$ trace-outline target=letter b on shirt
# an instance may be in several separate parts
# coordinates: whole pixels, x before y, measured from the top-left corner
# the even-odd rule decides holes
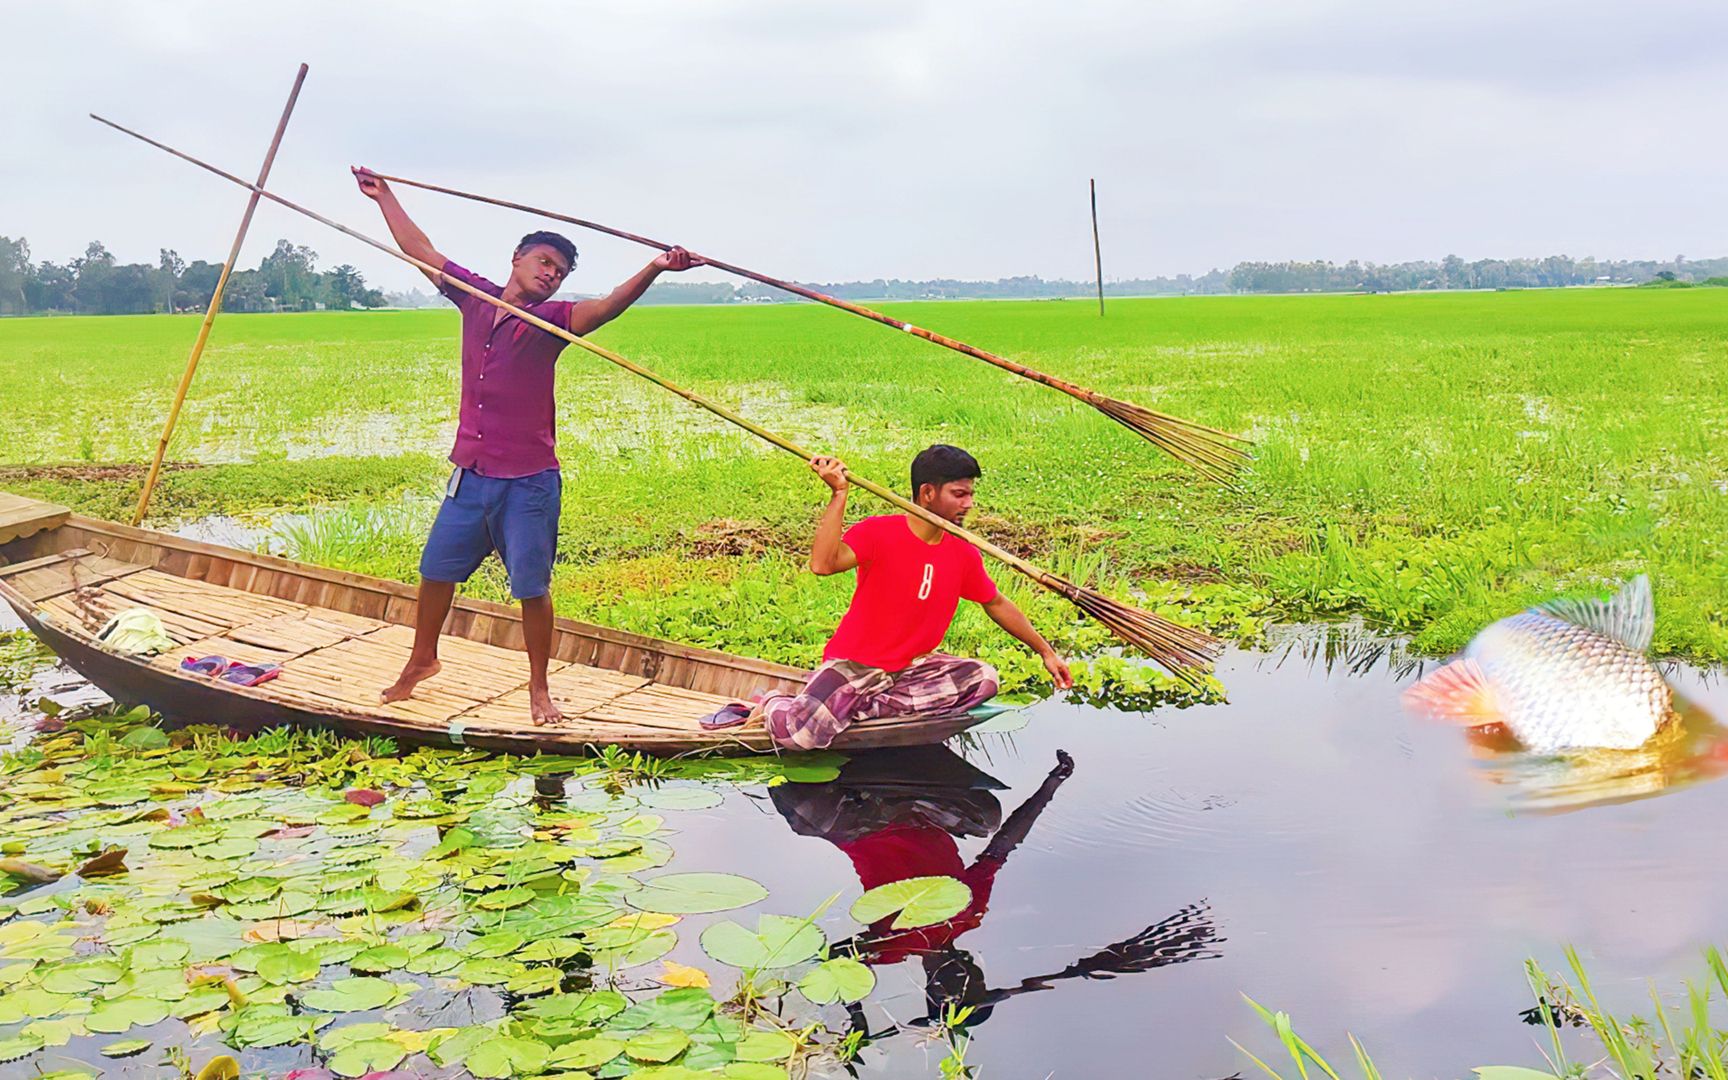
[[[933,563],[925,563],[921,583],[917,598],[922,601],[929,597],[933,585],[934,567]]]

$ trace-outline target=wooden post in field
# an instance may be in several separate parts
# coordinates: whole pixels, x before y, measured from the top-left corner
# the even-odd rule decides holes
[[[132,523],[136,525],[142,522],[159,475],[177,420],[221,303],[226,286],[237,260],[260,197],[255,190],[250,195],[240,224],[226,261],[219,276],[172,404],[136,509]],[[260,188],[265,184],[308,69],[302,62],[264,160],[257,183]]]
[[[1104,314],[1104,298],[1101,267],[1101,252],[1097,214],[1096,184],[1094,179],[1090,180],[1092,225],[1094,238],[1095,260],[1095,268],[1100,314],[1102,318]]]

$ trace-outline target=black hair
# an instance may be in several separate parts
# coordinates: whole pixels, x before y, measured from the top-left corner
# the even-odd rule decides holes
[[[569,269],[574,269],[578,252],[572,241],[560,234],[549,231],[536,231],[524,236],[516,247],[514,254],[520,255],[531,247],[539,245],[549,246],[564,255]]]
[[[913,496],[915,500],[924,484],[932,484],[938,487],[956,480],[980,478],[981,474],[980,466],[974,457],[963,449],[945,444],[935,444],[920,452],[911,463],[910,476]]]

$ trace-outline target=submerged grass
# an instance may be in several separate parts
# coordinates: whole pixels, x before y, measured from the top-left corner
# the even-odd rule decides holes
[[[1055,572],[1076,561],[1119,597],[1139,589],[1223,633],[1251,633],[1266,619],[1356,615],[1436,653],[1459,647],[1482,624],[1556,592],[1586,592],[1646,570],[1658,594],[1657,652],[1708,662],[1728,657],[1728,577],[1721,574],[1728,520],[1728,376],[1720,333],[1728,298],[1721,290],[1578,290],[1476,294],[1175,299],[1119,302],[1106,321],[1068,303],[893,304],[905,316],[1119,396],[1257,439],[1259,459],[1238,491],[1203,485],[1092,409],[934,347],[808,306],[636,310],[597,336],[607,345],[818,449],[842,452],[858,472],[900,486],[911,454],[934,440],[966,445],[984,462],[979,528]],[[847,600],[845,582],[817,582],[798,568],[823,493],[798,463],[650,386],[570,351],[559,368],[565,507],[555,599],[562,613],[805,663]],[[219,322],[174,457],[227,465],[172,474],[155,502],[160,519],[357,500],[361,516],[412,491],[433,500],[457,398],[454,313],[426,312],[226,317]],[[1,320],[3,465],[146,460],[194,325],[192,318]],[[411,579],[421,519],[380,523],[381,547],[307,536],[296,547],[313,560]],[[5,481],[110,516],[129,508],[137,481],[77,482]],[[1017,594],[1070,650],[1104,645],[1064,603]],[[976,618],[962,619],[950,646],[1015,656]],[[879,512],[862,493],[853,512]],[[496,596],[495,574],[474,591]]]

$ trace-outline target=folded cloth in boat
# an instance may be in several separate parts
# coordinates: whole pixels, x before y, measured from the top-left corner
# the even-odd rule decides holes
[[[111,651],[134,655],[153,655],[174,647],[175,643],[166,632],[160,619],[153,611],[143,608],[134,608],[118,613],[95,636]]]

